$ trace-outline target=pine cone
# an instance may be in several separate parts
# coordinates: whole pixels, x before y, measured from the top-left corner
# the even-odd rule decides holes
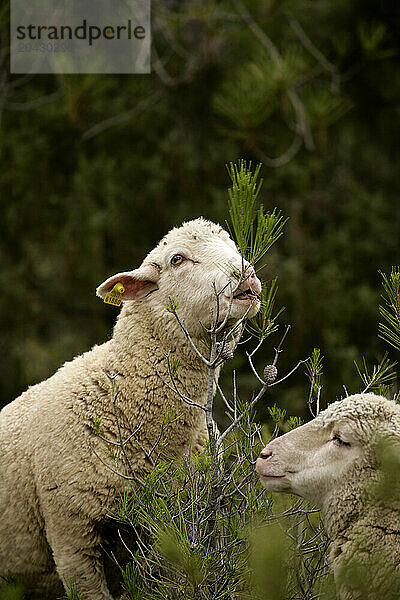
[[[221,354],[221,359],[225,362],[233,359],[234,355],[234,347],[233,343],[227,343],[229,344],[225,344],[225,346]]]
[[[275,365],[272,364],[268,365],[264,368],[264,379],[267,384],[269,384],[273,383],[276,379],[278,372],[278,371]]]

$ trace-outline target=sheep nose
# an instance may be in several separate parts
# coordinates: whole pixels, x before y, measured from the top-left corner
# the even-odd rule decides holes
[[[241,282],[239,288],[239,289],[244,291],[250,288],[252,292],[256,293],[258,296],[261,292],[261,283],[258,277],[257,277],[253,266],[247,263],[244,264],[238,261],[239,262],[232,263],[233,270],[232,271],[232,276],[233,280],[238,279],[239,274],[241,274],[240,278]]]
[[[259,458],[262,459],[267,459],[272,456],[273,453],[272,449],[270,449],[264,448],[259,455]]]
[[[256,275],[253,265],[248,265],[245,270],[243,276],[243,280],[244,280],[242,285],[248,286],[251,290],[257,294],[261,294],[261,283],[259,279]]]
[[[259,279],[256,275],[254,271],[254,269],[252,269],[249,276],[246,279],[246,281],[249,286],[251,290],[257,294],[261,294],[261,283]],[[249,273],[247,269],[246,274]]]

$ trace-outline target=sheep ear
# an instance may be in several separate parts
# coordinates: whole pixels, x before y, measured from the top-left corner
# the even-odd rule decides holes
[[[146,265],[129,272],[124,272],[116,274],[105,281],[97,288],[96,293],[99,297],[104,298],[107,293],[118,283],[120,283],[124,286],[125,290],[121,296],[124,301],[142,297],[157,289],[158,289],[157,283],[160,276],[158,269],[152,265]]]

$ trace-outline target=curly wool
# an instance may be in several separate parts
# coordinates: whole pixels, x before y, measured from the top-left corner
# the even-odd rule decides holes
[[[374,394],[358,394],[332,404],[318,417],[326,427],[333,423],[346,421],[350,426],[353,434],[357,440],[365,449],[362,459],[356,463],[338,489],[330,495],[329,500],[324,507],[325,523],[327,532],[332,541],[330,553],[336,583],[341,600],[364,600],[397,599],[400,595],[400,497],[394,497],[387,501],[375,492],[374,484],[378,484],[382,477],[376,455],[376,445],[386,441],[388,451],[393,451],[398,458],[400,449],[400,405]]]

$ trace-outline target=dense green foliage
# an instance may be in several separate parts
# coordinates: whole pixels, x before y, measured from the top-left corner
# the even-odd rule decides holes
[[[224,164],[241,156],[263,164],[260,199],[268,211],[276,205],[289,220],[282,237],[259,273],[267,281],[279,275],[280,301],[287,307],[280,319],[293,325],[281,364],[287,368],[317,345],[326,359],[325,402],[355,382],[354,359],[379,359],[383,346],[377,339],[380,269],[388,274],[392,265],[399,263],[399,153],[398,142],[400,75],[397,67],[399,11],[396,2],[278,0],[169,1],[153,0],[153,67],[151,76],[69,75],[9,76],[8,71],[8,6],[0,10],[2,44],[0,165],[1,234],[1,404],[9,401],[28,386],[50,375],[63,361],[108,338],[116,312],[94,296],[95,286],[114,272],[137,266],[149,249],[172,226],[200,214],[223,223],[227,214],[227,188],[230,184]],[[297,414],[303,411],[306,389],[300,376],[275,399]],[[241,378],[243,395],[254,385],[250,374]],[[235,365],[240,371],[246,363],[237,357]]]
[[[259,436],[259,429],[253,421],[253,415],[248,414],[234,429],[226,441],[226,450],[217,460],[210,445],[202,455],[186,457],[172,464],[162,462],[145,480],[144,485],[127,485],[114,517],[122,531],[121,537],[127,545],[131,544],[131,560],[122,572],[123,600],[183,599],[188,600],[284,600],[317,597],[325,587],[328,571],[326,559],[327,542],[319,512],[306,502],[279,495],[274,497],[262,490],[253,464],[262,446]],[[134,533],[135,543],[129,542],[132,538],[125,533],[130,530]]]

